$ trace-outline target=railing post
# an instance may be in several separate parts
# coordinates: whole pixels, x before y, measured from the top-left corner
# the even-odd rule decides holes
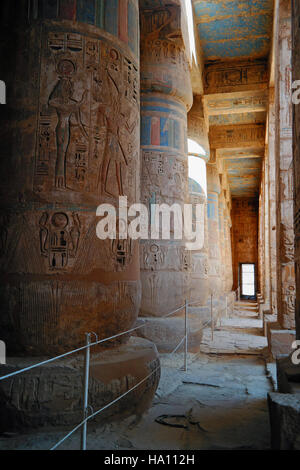
[[[188,345],[188,303],[186,299],[185,302],[185,345],[184,364],[184,371],[187,371],[187,363]]]
[[[84,420],[87,416],[88,404],[88,398],[89,378],[90,356],[90,351],[91,335],[90,333],[86,333],[86,343],[87,347],[85,351],[84,375],[84,379],[83,402],[83,418]],[[85,422],[82,427],[81,440],[81,450],[86,450],[87,442],[87,422]]]
[[[211,339],[213,342],[214,336],[214,327],[213,322],[214,324],[213,319],[213,295],[211,292]]]

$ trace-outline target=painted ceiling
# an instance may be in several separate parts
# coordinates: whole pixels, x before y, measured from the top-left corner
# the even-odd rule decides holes
[[[226,78],[226,67],[237,68],[236,75],[240,74],[239,63],[255,63],[267,62],[271,50],[273,23],[273,0],[193,0],[195,20],[206,68],[212,66],[212,62],[219,62],[223,65],[222,72]],[[267,91],[258,81],[259,86],[250,83],[243,91],[237,87],[233,87],[228,91],[208,90],[205,97],[206,111],[208,115],[210,130],[223,126],[227,128],[257,124],[265,124],[266,120],[267,100]],[[260,142],[252,141],[250,147],[234,145],[230,149],[228,144],[222,148],[218,148],[218,158],[223,159],[227,172],[231,194],[233,198],[248,197],[257,197],[259,193],[264,153],[264,149]]]
[[[225,163],[227,168],[228,179],[230,187],[232,197],[253,197],[258,195],[259,189],[259,183],[261,178],[262,158],[233,158],[227,160],[227,158]]]
[[[273,14],[273,0],[193,0],[196,22],[200,40],[205,60],[226,60],[266,58],[269,53],[271,45]]]

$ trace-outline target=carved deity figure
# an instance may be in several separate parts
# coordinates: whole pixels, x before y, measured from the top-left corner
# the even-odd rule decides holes
[[[106,136],[103,159],[98,184],[100,184],[100,190],[101,194],[111,197],[115,196],[108,190],[108,173],[111,165],[114,164],[114,169],[118,190],[118,196],[124,195],[123,181],[122,176],[122,162],[128,167],[128,160],[121,142],[120,131],[124,126],[131,133],[136,124],[136,122],[130,127],[122,111],[122,93],[118,84],[121,72],[119,62],[119,53],[113,49],[110,52],[110,60],[106,67],[105,86],[106,84],[108,102],[99,105],[98,121],[101,127],[106,127]]]
[[[71,60],[63,59],[58,63],[57,70],[59,76],[59,80],[52,91],[48,101],[49,106],[53,107],[56,111],[58,119],[56,130],[57,155],[55,173],[55,188],[66,188],[66,157],[70,141],[70,135],[71,117],[74,116],[83,136],[88,139],[87,133],[82,123],[80,109],[86,97],[87,91],[85,91],[80,101],[76,101],[73,97],[74,91],[74,86],[71,79],[75,72],[75,65]]]

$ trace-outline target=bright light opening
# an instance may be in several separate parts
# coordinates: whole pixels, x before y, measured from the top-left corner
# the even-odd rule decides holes
[[[254,264],[243,264],[241,265],[242,273],[241,271],[242,280],[241,278],[242,284],[242,293],[241,291],[242,296],[249,296],[254,297],[255,295],[255,268]]]
[[[187,15],[188,29],[190,45],[191,57],[191,61],[195,60],[195,64],[198,65],[197,62],[196,45],[195,41],[194,28],[194,21],[193,14],[192,1],[190,0],[185,0],[186,9]]]
[[[188,139],[188,152],[189,154],[200,155],[206,156],[206,152],[202,146],[195,141],[191,139]]]
[[[199,157],[189,155],[188,159],[189,167],[189,178],[190,178],[197,182],[202,188],[205,193],[206,196],[207,194],[207,189],[206,168],[206,164],[204,160]]]

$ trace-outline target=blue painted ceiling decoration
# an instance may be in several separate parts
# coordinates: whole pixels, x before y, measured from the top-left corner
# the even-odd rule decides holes
[[[204,55],[205,61],[216,60],[235,60],[248,59],[267,58],[271,47],[272,26],[273,20],[273,0],[193,0],[198,32]]]
[[[259,190],[259,183],[261,178],[262,164],[262,158],[233,158],[231,159],[226,159],[226,164],[230,188],[232,197],[254,197],[258,196]]]

